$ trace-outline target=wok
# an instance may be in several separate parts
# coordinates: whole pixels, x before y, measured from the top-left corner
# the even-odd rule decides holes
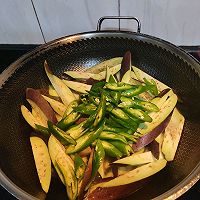
[[[122,17],[136,20],[138,24],[138,32],[114,31],[101,31],[101,23],[106,17],[99,20],[97,31],[77,34],[60,38],[40,46],[31,52],[23,56],[8,67],[0,76],[0,140],[0,164],[1,168],[0,173],[0,183],[4,187],[17,198],[22,199],[62,199],[66,198],[65,188],[58,179],[52,178],[50,190],[47,195],[42,191],[37,174],[32,153],[29,137],[32,130],[22,117],[20,110],[20,105],[25,103],[25,90],[27,87],[32,88],[45,88],[49,83],[44,71],[43,64],[46,58],[54,74],[61,76],[64,70],[82,70],[109,58],[123,56],[126,51],[130,50],[132,54],[132,63],[136,66],[173,88],[180,100],[178,106],[186,120],[184,128],[177,153],[173,162],[169,162],[164,169],[152,177],[150,182],[127,199],[174,199],[180,196],[197,182],[200,177],[200,70],[200,63],[191,56],[176,46],[168,42],[152,36],[140,33],[140,22],[136,18],[130,17]],[[113,19],[117,17],[107,17]]]

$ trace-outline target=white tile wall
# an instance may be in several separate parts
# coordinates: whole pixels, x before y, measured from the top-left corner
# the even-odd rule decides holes
[[[121,15],[129,15],[138,17],[142,23],[142,33],[149,34],[169,41],[177,45],[200,45],[200,0],[175,0],[177,1],[171,0],[121,0]],[[124,28],[133,30],[132,27],[132,23],[128,21],[122,23]]]
[[[166,40],[178,45],[200,45],[200,0],[134,0],[120,0],[120,11],[121,15],[134,16],[139,18],[142,23],[142,28],[141,32],[155,36]],[[112,15],[118,15],[118,0],[37,0],[33,0],[38,16],[46,41],[49,41],[62,36],[87,31],[92,31],[96,30],[96,25],[98,20],[101,16]],[[18,43],[22,44],[31,43],[44,43],[43,38],[30,0],[0,0],[0,44],[9,44]],[[121,21],[121,27],[132,31],[136,30],[136,23],[132,21],[127,20],[125,21]],[[118,26],[118,21],[109,20],[111,21],[105,21],[102,25],[102,29],[116,29]]]
[[[35,43],[36,44],[43,43],[43,39],[35,16],[31,2],[32,1],[26,0],[0,0],[0,44],[14,44],[12,43],[24,44],[28,43],[29,44]]]
[[[96,25],[98,20],[101,16],[108,15],[117,15],[118,11],[117,6],[117,0],[76,0],[42,0],[44,1],[37,0],[33,0],[34,4],[46,39],[48,41],[66,35],[82,32],[88,31],[92,31],[96,30]],[[107,23],[105,23],[105,28],[116,26],[115,27],[119,24],[118,23],[111,21]]]

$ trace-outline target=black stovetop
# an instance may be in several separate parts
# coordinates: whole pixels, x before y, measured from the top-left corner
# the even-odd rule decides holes
[[[30,51],[39,45],[8,45],[4,44],[6,45],[0,45],[0,73],[2,73],[4,69],[6,69],[9,65],[10,64],[22,55]],[[180,197],[177,199],[182,200],[195,200],[200,199],[200,181],[197,182],[192,188]],[[200,46],[181,46],[183,49],[192,55],[197,59],[200,61]],[[15,200],[17,199],[10,194],[2,187],[0,185],[0,199],[3,200]]]

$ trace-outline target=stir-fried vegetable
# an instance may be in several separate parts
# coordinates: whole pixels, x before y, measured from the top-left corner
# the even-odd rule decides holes
[[[45,149],[43,160],[48,160],[50,155],[51,160],[61,180],[65,185],[69,199],[83,199],[85,196],[94,198],[98,194],[97,187],[109,192],[109,188],[113,193],[113,188],[132,184],[152,175],[158,172],[166,165],[167,161],[173,160],[183,128],[184,122],[184,118],[178,111],[176,107],[177,97],[172,90],[164,84],[137,68],[132,66],[131,61],[131,52],[127,51],[123,58],[114,58],[103,62],[84,72],[67,71],[64,73],[76,80],[63,80],[53,74],[45,60],[44,64],[46,73],[51,83],[47,94],[42,94],[37,90],[30,88],[26,89],[26,97],[33,111],[29,111],[23,104],[21,108],[22,113],[26,121],[30,124],[33,129],[42,134],[48,141],[48,145],[49,155]],[[49,176],[43,182],[40,178],[43,190],[48,192],[50,177]],[[40,159],[33,150],[34,155],[38,169]],[[100,172],[102,182],[98,184],[96,182]],[[110,177],[112,180],[104,180],[103,177]],[[83,79],[86,83],[93,82],[93,84],[84,84]]]

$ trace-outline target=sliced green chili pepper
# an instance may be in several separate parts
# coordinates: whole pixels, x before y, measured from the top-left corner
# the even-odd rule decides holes
[[[150,102],[144,101],[138,99],[134,99],[134,103],[135,103],[134,107],[137,108],[141,109],[145,111],[154,112],[158,112],[159,110],[159,108],[154,104]]]
[[[124,91],[122,91],[121,95],[124,96],[128,97],[132,97],[140,94],[148,90],[149,89],[145,86],[141,85],[136,85],[138,86],[134,86],[133,88],[128,89]]]
[[[77,143],[76,145],[72,145],[70,146],[66,149],[66,153],[69,153],[70,154],[78,152],[84,149],[93,143],[99,136],[103,129],[103,128],[105,121],[104,119],[102,122],[100,122],[96,130],[95,130],[91,132],[85,133],[84,135],[77,139],[76,143]]]
[[[71,102],[68,106],[63,116],[63,118],[64,118],[72,112],[74,108],[78,106],[78,100],[75,100]]]
[[[116,83],[106,83],[104,87],[105,88],[112,90],[119,91],[128,90],[129,89],[133,89],[134,87],[133,86],[126,83],[120,82]]]
[[[97,112],[95,112],[88,117],[90,118],[88,118],[83,126],[85,128],[91,127],[94,122],[96,115]]]
[[[74,144],[75,146],[76,142],[70,135],[68,135],[62,130],[52,123],[53,122],[48,121],[48,126],[49,132],[51,132],[63,145]]]
[[[147,122],[152,122],[152,119],[148,114],[143,111],[139,109],[127,108],[122,109],[128,114],[133,117],[138,118],[140,120]]]
[[[79,124],[73,126],[69,128],[66,132],[68,134],[73,138],[76,139],[83,135],[84,134],[86,129],[85,130],[84,126],[86,122],[87,121],[84,121]]]
[[[114,133],[115,132],[102,131],[100,135],[99,136],[100,139],[107,140],[115,140],[120,141],[126,144],[127,144],[127,142],[124,136]]]
[[[110,117],[106,119],[106,125],[113,127],[120,128],[124,128],[120,125],[122,124],[120,124],[115,121]]]
[[[61,129],[65,131],[66,131],[66,129],[70,126],[76,121],[80,118],[81,114],[75,111],[72,111],[71,113],[64,118],[59,122],[58,122],[57,126]]]
[[[154,112],[158,112],[159,110],[159,108],[154,104],[150,102],[140,100],[135,98],[134,100],[130,98],[125,97],[121,97],[122,104],[121,102],[118,106],[122,108],[132,107],[141,109],[145,111]]]
[[[95,178],[97,172],[101,164],[104,159],[105,155],[105,152],[102,144],[100,140],[98,139],[96,143],[95,149],[93,162],[92,167],[92,172],[91,179]]]
[[[123,155],[128,156],[133,152],[133,150],[130,145],[122,143],[123,142],[117,141],[110,141],[110,143],[116,147],[119,151],[123,153]]]
[[[97,112],[95,117],[94,124],[93,124],[95,128],[102,120],[103,120],[106,112],[106,97],[103,91],[101,94],[101,96],[100,103],[97,109]]]
[[[35,123],[36,131],[40,132],[43,136],[48,137],[52,134],[49,133],[48,127],[47,129],[46,127],[36,124]]]
[[[139,123],[137,123],[133,120],[129,118],[126,120],[118,118],[117,117],[112,115],[111,113],[110,115],[111,119],[112,119],[123,126],[124,127],[131,130],[131,133],[135,132],[137,129],[139,125],[137,124]]]
[[[76,154],[74,160],[74,168],[76,176],[80,181],[82,178],[83,178],[86,167],[86,165],[82,159],[78,154]]]
[[[98,82],[94,84],[93,85],[90,90],[89,93],[91,92],[96,94],[96,95],[100,94],[102,88],[105,86],[106,82],[100,81],[102,82]]]
[[[74,108],[74,112],[75,111],[82,114],[90,115],[97,109],[96,105],[92,104],[93,103],[87,104],[83,103]]]
[[[155,81],[152,79],[150,81],[145,78],[143,79],[149,91],[152,95],[157,96],[158,94],[158,89]]]
[[[105,152],[105,153],[107,156],[119,158],[123,156],[121,155],[123,155],[121,151],[120,151],[112,144],[106,141],[101,140],[103,148],[104,148]]]
[[[133,130],[129,129],[122,127],[124,128],[113,127],[108,125],[104,125],[104,129],[102,130],[106,131],[115,132],[116,133],[125,132],[129,134],[133,134],[134,133]]]
[[[116,105],[118,105],[119,101],[120,101],[121,93],[117,91],[111,91],[110,94],[111,98],[112,96],[113,101],[112,102]]]
[[[133,136],[135,135],[131,135],[125,132],[119,132],[118,134],[123,136],[129,141],[137,142],[135,141],[137,141],[135,137]]]

